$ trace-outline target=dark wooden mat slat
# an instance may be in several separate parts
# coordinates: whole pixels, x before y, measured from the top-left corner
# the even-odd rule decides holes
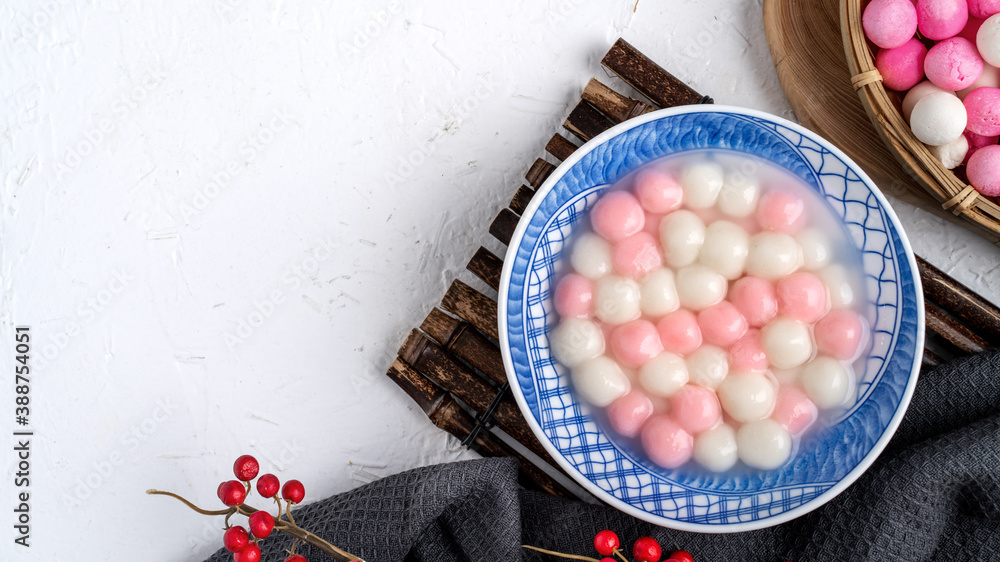
[[[550,140],[546,145],[545,150],[556,159],[562,161],[569,157],[578,147],[570,141],[561,135],[557,133]]]
[[[511,200],[509,207],[515,213],[519,215],[523,214],[535,192],[535,191],[526,185],[522,185],[515,193]]]
[[[495,425],[551,466],[558,468],[529,429],[509,393],[497,399],[497,394],[506,380],[498,341],[496,301],[459,280],[453,281],[437,309],[432,309],[418,330],[413,330],[398,352],[400,356],[386,373],[416,401],[437,426],[463,440],[476,428],[476,416],[496,400]],[[617,41],[601,63],[652,103],[629,98],[593,78],[586,86],[579,101],[564,123],[566,130],[585,141],[620,123],[658,108],[697,103],[711,103],[711,98],[699,94],[623,40]],[[965,354],[1000,344],[1000,310],[918,257],[920,273],[928,298],[928,336],[941,344],[944,351]],[[507,246],[520,218],[537,190],[557,167],[543,158],[536,159],[525,175],[527,185],[520,185],[507,207],[501,211],[491,224],[488,232]],[[557,495],[570,495],[568,491],[504,442],[483,431],[478,434],[473,447],[485,454],[520,458],[523,482]],[[503,260],[481,246],[466,267],[493,289],[499,289]],[[566,160],[578,148],[576,144],[557,133],[545,145],[545,151],[558,161]],[[935,353],[924,350],[923,368],[933,367],[944,360]]]
[[[641,53],[625,40],[619,38],[602,60],[603,65],[659,107],[704,103],[708,100]]]
[[[581,101],[572,111],[564,123],[563,126],[581,140],[585,142],[590,140],[611,127],[614,123],[612,122],[593,106],[585,101]]]
[[[494,340],[499,340],[498,331],[496,302],[482,294],[460,280],[455,280],[449,288],[441,302],[442,308],[467,321],[478,330]]]
[[[555,169],[554,165],[538,157],[529,169],[525,176],[530,186],[536,189],[540,187],[549,176]]]
[[[959,324],[945,312],[939,309],[932,303],[928,301],[925,305],[925,317],[927,330],[940,337],[942,341],[952,347],[954,352],[961,355],[968,355],[981,352],[992,346],[967,327]]]
[[[1000,309],[918,256],[917,261],[926,300],[934,303],[972,329],[984,340],[989,343],[988,347],[1000,347]]]
[[[500,272],[502,268],[502,260],[484,247],[480,247],[467,265],[467,269],[473,273],[495,290],[499,290],[500,276]]]
[[[655,107],[645,103],[620,94],[593,77],[588,83],[583,91],[582,98],[593,106],[615,123],[620,123],[656,109]]]
[[[455,318],[435,308],[429,314],[419,328],[439,342],[443,347],[487,376],[500,386],[507,381],[500,350],[466,322]]]

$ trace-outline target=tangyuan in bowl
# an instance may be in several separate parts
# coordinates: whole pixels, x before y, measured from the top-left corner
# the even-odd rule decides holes
[[[764,114],[731,108],[701,107],[655,112],[612,129],[581,148],[548,179],[519,223],[505,262],[499,301],[501,347],[515,395],[530,425],[554,458],[587,489],[624,511],[660,525],[707,532],[747,530],[780,523],[819,506],[855,480],[879,454],[900,421],[915,383],[922,343],[922,303],[912,253],[891,210],[869,180],[839,151],[800,127]]]

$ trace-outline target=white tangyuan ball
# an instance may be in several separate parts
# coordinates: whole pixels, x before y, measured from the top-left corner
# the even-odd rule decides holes
[[[721,404],[726,413],[735,420],[744,423],[769,417],[774,407],[776,398],[776,390],[773,382],[762,373],[744,372],[733,373],[726,377],[718,387],[717,392]]]
[[[764,327],[761,333],[761,343],[771,365],[779,369],[792,369],[805,363],[812,357],[814,349],[809,327],[801,322],[787,317],[779,317]]]
[[[813,271],[825,266],[830,262],[832,251],[827,237],[817,229],[811,228],[807,228],[796,235],[796,240],[802,250],[803,264],[804,269]]]
[[[724,182],[724,171],[720,165],[708,162],[704,162],[689,166],[682,174],[681,182],[683,190],[685,204],[691,209],[707,209],[714,205]]]
[[[992,15],[985,21],[977,32],[976,45],[980,55],[986,62],[993,66],[1000,66],[1000,15]]]
[[[674,267],[681,267],[692,264],[697,258],[705,239],[706,228],[702,219],[692,212],[685,210],[680,210],[669,214],[662,219],[659,229],[661,243],[667,263]]]
[[[920,141],[928,145],[939,146],[947,144],[961,137],[966,127],[968,119],[967,112],[962,100],[950,92],[937,92],[926,95],[914,105],[910,118],[910,126],[913,133]]]
[[[660,268],[648,274],[643,280],[640,287],[641,295],[641,311],[648,316],[658,317],[674,311],[679,307],[679,299],[677,293],[674,274],[672,270],[665,268]]]
[[[770,280],[776,280],[791,274],[800,266],[802,259],[800,247],[793,237],[785,233],[765,231],[754,235],[750,238],[745,270],[752,275]]]
[[[596,357],[604,353],[605,347],[605,342],[602,330],[596,323],[587,320],[572,318],[566,318],[552,332],[549,339],[553,356],[561,363],[566,366],[572,368],[585,361]]]
[[[628,393],[630,389],[630,381],[616,361],[602,355],[584,362],[572,369],[572,380],[575,388],[586,401],[598,407],[606,407],[618,398]]]
[[[911,88],[905,95],[901,104],[901,111],[906,121],[909,122],[914,107],[916,103],[928,95],[935,93],[945,92],[950,93],[935,85],[931,82],[926,80]]]
[[[729,280],[734,280],[740,277],[743,273],[747,258],[749,243],[749,235],[740,225],[724,220],[718,220],[707,226],[704,243],[699,256],[699,262],[713,270]]]
[[[842,266],[834,264],[821,269],[817,274],[827,287],[831,306],[834,308],[842,308],[851,307],[855,301],[855,293],[853,285],[850,280],[850,276],[846,269]]]
[[[970,149],[970,145],[967,137],[964,134],[950,143],[940,146],[928,146],[928,151],[947,169],[953,169],[962,164]]]
[[[843,405],[853,389],[853,378],[847,367],[838,360],[828,357],[818,357],[805,366],[800,376],[800,382],[808,397],[821,409],[828,409]]]
[[[694,384],[714,389],[727,377],[729,368],[728,353],[720,348],[709,344],[705,344],[685,357],[689,381]]]
[[[641,386],[651,395],[663,397],[670,397],[687,383],[689,376],[684,359],[677,355],[669,352],[663,352],[644,364],[639,371],[638,379]]]
[[[721,302],[726,295],[728,288],[728,282],[725,277],[702,265],[696,264],[680,269],[676,275],[676,283],[679,300],[681,305],[692,310],[698,311]]]
[[[721,424],[699,434],[695,437],[693,456],[698,463],[709,470],[716,472],[725,471],[734,466],[738,459],[736,433],[730,425]]]
[[[748,217],[755,212],[760,197],[760,189],[756,180],[740,171],[730,171],[726,176],[717,200],[717,208],[726,215],[739,218]]]
[[[763,419],[742,425],[736,432],[736,439],[739,458],[750,467],[765,470],[771,470],[779,467],[787,461],[791,452],[791,435],[777,422],[770,419]]]
[[[634,280],[619,276],[613,275],[599,279],[596,284],[594,309],[596,317],[607,323],[617,325],[637,319],[641,314],[640,304],[641,300],[641,294],[640,285]]]
[[[574,244],[571,253],[570,262],[575,271],[584,276],[593,280],[599,279],[611,273],[613,269],[612,248],[609,242],[599,235],[589,232],[581,235]]]

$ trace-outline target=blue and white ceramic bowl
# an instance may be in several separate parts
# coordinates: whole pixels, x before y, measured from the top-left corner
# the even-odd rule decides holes
[[[782,523],[815,509],[845,489],[869,467],[893,435],[911,398],[920,366],[924,326],[922,294],[914,256],[895,214],[869,178],[837,148],[804,128],[769,114],[737,108],[706,105],[657,111],[616,126],[580,148],[551,175],[534,198],[517,227],[506,256],[499,295],[499,331],[505,366],[517,401],[534,432],[553,458],[581,485],[602,500],[638,518],[667,527],[698,532],[728,532],[752,530]],[[834,419],[805,435],[792,459],[778,471],[734,471],[718,475],[703,471],[662,469],[615,441],[571,390],[567,370],[552,359],[547,336],[558,321],[551,302],[554,280],[560,274],[560,257],[576,227],[599,196],[610,185],[642,165],[665,156],[705,149],[732,151],[763,159],[793,174],[820,193],[862,255],[865,290],[871,302],[873,343],[868,356],[856,364],[858,384],[854,403]]]

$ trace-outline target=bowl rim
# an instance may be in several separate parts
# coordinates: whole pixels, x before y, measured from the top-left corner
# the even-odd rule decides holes
[[[618,124],[598,135],[577,149],[553,171],[540,187],[521,216],[505,254],[498,293],[498,335],[505,371],[518,407],[535,436],[554,460],[576,483],[600,500],[627,514],[650,523],[678,530],[703,533],[722,533],[752,531],[784,523],[810,512],[828,502],[856,481],[879,457],[896,431],[910,403],[919,375],[924,344],[925,326],[923,291],[914,254],[906,234],[893,209],[875,184],[862,169],[841,150],[817,134],[797,124],[775,115],[756,110],[732,106],[711,104],[684,106],[657,110]],[[872,192],[892,226],[896,229],[909,264],[916,297],[917,319],[914,359],[909,378],[897,408],[882,434],[865,457],[847,475],[825,492],[797,507],[779,514],[748,522],[713,524],[684,522],[656,515],[642,510],[615,497],[592,482],[567,460],[551,442],[530,412],[516,379],[509,347],[507,317],[508,292],[515,257],[529,222],[524,218],[533,216],[542,201],[568,170],[594,149],[624,132],[663,118],[695,113],[725,113],[763,119],[787,128],[810,139],[840,158]]]

